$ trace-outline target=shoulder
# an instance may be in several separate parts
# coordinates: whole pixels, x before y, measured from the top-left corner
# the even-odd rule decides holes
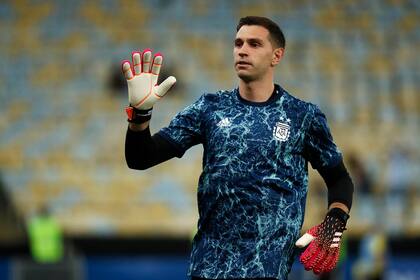
[[[284,89],[282,87],[282,92],[283,106],[287,107],[290,109],[299,111],[314,116],[312,115],[322,114],[322,112],[319,107],[315,104],[298,98],[294,96]]]
[[[201,98],[202,98],[207,101],[211,102],[218,101],[222,99],[230,98],[234,95],[235,89],[231,89],[233,90],[219,90],[215,92],[207,92],[202,94]]]
[[[221,104],[234,102],[235,90],[235,89],[231,90],[219,90],[215,92],[208,92],[204,93],[200,96],[199,101],[203,103],[203,105],[208,106],[212,106],[221,105]]]

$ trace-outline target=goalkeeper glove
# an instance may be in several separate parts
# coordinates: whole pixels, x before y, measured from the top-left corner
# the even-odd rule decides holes
[[[163,56],[159,53],[155,54],[152,61],[152,52],[150,49],[146,49],[140,55],[140,52],[132,52],[132,66],[128,60],[122,61],[122,70],[127,81],[128,89],[128,97],[130,106],[125,109],[128,116],[128,121],[134,123],[143,123],[151,119],[152,109],[157,100],[164,96],[174,84],[176,81],[175,77],[170,76],[159,85],[157,83],[159,74],[163,60]]]
[[[332,208],[327,214],[323,222],[317,226],[313,227],[299,239],[298,239],[295,246],[302,248],[309,244],[309,245],[299,258],[306,270],[313,270],[314,274],[318,274],[331,271],[337,264],[339,257],[339,251],[342,234],[345,229],[349,215],[339,208]]]

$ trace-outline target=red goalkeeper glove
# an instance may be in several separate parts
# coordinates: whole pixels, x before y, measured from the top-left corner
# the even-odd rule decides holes
[[[296,246],[302,248],[309,244],[309,245],[299,258],[306,270],[313,270],[314,274],[318,274],[331,271],[336,265],[338,261],[340,244],[343,232],[346,228],[346,223],[349,217],[349,215],[339,208],[332,208],[327,214],[323,222],[320,224],[310,229],[296,242]]]

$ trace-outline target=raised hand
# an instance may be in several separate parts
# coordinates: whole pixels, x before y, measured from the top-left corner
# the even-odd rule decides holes
[[[158,86],[157,83],[161,67],[163,62],[163,55],[157,52],[152,58],[152,52],[149,48],[141,52],[132,52],[132,64],[130,61],[126,60],[122,62],[122,71],[127,81],[128,89],[128,97],[130,106],[125,109],[128,115],[129,121],[137,123],[144,122],[151,119],[151,112],[154,104],[168,92],[170,88],[174,85],[176,81],[175,77],[171,76],[166,79]]]

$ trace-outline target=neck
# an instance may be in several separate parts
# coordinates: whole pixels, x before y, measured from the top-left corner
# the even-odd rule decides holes
[[[246,100],[254,102],[264,102],[268,100],[271,96],[274,90],[274,84],[272,79],[262,80],[257,80],[249,82],[246,82],[240,79],[239,84],[239,92],[240,96]]]

